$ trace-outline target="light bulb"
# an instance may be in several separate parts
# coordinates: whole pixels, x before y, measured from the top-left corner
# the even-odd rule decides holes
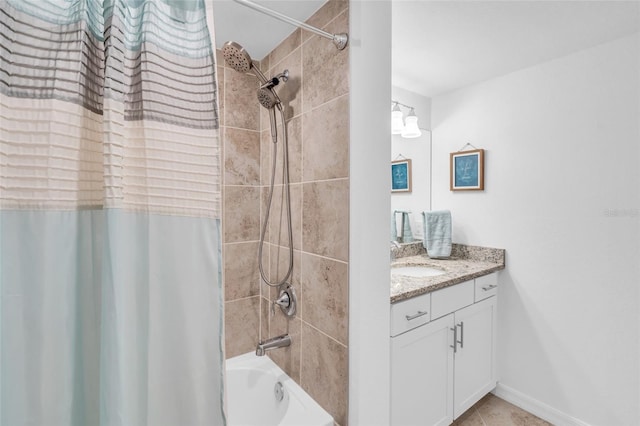
[[[415,114],[414,110],[412,108],[409,114],[406,118],[404,123],[406,123],[404,129],[401,133],[402,138],[416,138],[421,136],[421,132],[418,126],[418,118]]]
[[[404,131],[404,126],[402,112],[397,102],[392,109],[391,132],[393,134],[400,134]]]

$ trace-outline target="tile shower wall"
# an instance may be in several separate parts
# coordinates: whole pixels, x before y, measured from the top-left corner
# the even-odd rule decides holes
[[[224,151],[224,221],[226,337],[227,358],[254,350],[258,340],[286,333],[292,335],[292,347],[269,352],[269,356],[333,416],[337,424],[346,426],[348,393],[348,246],[349,200],[349,87],[348,48],[339,52],[330,41],[297,29],[261,61],[261,69],[270,76],[289,69],[290,80],[277,88],[287,119],[291,207],[293,227],[294,273],[291,281],[298,296],[299,308],[296,318],[288,319],[278,310],[272,315],[270,307],[277,293],[259,280],[256,256],[261,223],[264,218],[271,174],[273,149],[267,110],[259,107],[255,95],[257,84],[255,78],[238,74],[219,60]],[[276,185],[264,252],[265,267],[274,281],[284,275],[288,265],[287,231],[282,200],[282,144],[278,143]],[[348,1],[330,0],[306,22],[332,33],[348,31]]]

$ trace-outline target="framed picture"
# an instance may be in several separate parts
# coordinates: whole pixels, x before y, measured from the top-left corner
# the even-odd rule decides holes
[[[450,191],[473,190],[484,190],[484,149],[477,149],[475,150],[454,152],[450,154]]]
[[[403,159],[401,160],[396,160],[391,162],[392,192],[408,192],[410,193],[412,189],[411,184],[411,159]]]

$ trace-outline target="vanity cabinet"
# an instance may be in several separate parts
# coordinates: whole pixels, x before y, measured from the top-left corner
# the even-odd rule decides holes
[[[452,342],[453,315],[449,315],[421,326],[413,330],[392,338],[391,349],[392,370],[391,385],[391,425],[430,425],[447,426],[452,422],[453,406],[453,388],[454,358],[453,351],[449,346]]]
[[[454,353],[455,365],[454,390],[453,403],[454,401],[453,418],[457,418],[472,406],[496,386],[495,359],[496,309],[496,297],[491,297],[455,312],[455,324],[457,341]]]
[[[420,318],[430,316],[430,321],[419,324],[415,328],[394,326],[394,322],[418,314],[407,302],[417,303],[414,298],[392,305],[391,368],[391,426],[448,425],[496,386],[495,360],[496,302],[497,274],[482,278],[480,287],[472,280],[417,297],[428,299],[431,305],[431,311]],[[424,313],[425,300],[419,303]],[[482,291],[483,286],[491,289]],[[487,291],[494,292],[487,297]]]

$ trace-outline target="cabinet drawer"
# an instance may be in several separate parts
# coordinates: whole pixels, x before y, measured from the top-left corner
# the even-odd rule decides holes
[[[431,321],[430,310],[431,294],[425,294],[391,305],[391,335],[392,337]]]
[[[498,285],[497,273],[491,273],[491,274],[477,278],[475,280],[475,300],[476,302],[487,298],[496,294]]]
[[[431,318],[435,319],[448,314],[469,305],[474,304],[474,281],[470,280],[462,283],[450,286],[440,290],[434,291],[431,295]]]

